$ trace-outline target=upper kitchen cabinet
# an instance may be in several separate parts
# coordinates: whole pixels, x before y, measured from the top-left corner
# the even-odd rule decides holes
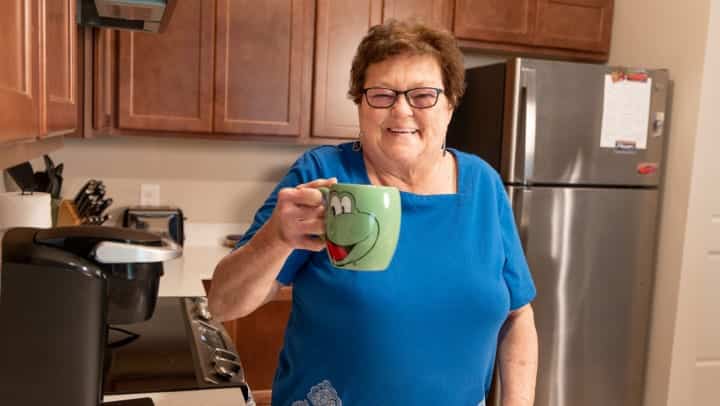
[[[347,97],[351,65],[357,45],[366,33],[369,27],[381,22],[383,9],[383,0],[317,0],[317,11],[315,59],[315,76],[313,96],[313,126],[312,135],[318,137],[341,138],[356,138],[359,131],[356,105]]]
[[[0,6],[0,36],[3,40],[0,49],[0,108],[0,138],[3,142],[66,134],[76,131],[78,122],[77,37],[77,26],[75,20],[76,0],[13,0],[3,2]]]
[[[603,61],[608,57],[612,24],[613,0],[456,0],[454,18],[454,33],[464,47],[543,57]]]
[[[315,5],[314,0],[275,0],[258,2],[254,0],[217,0],[217,27],[215,81],[215,132],[265,135],[298,136],[309,134],[310,126],[310,116]]]
[[[92,128],[96,130],[107,130],[113,127],[115,101],[117,93],[114,79],[116,76],[117,66],[115,58],[115,54],[117,39],[117,31],[108,29],[98,30],[94,36],[87,28],[85,32],[89,39],[85,41],[92,50],[91,63],[86,63],[86,69],[92,72],[92,89],[91,98],[85,102],[92,104]]]
[[[76,0],[42,0],[36,3],[39,4],[41,49],[40,67],[41,71],[40,80],[41,107],[40,132],[42,136],[58,135],[71,133],[76,130],[78,121],[78,90],[77,59],[78,46],[77,35],[78,30],[75,20]]]
[[[435,28],[452,31],[453,15],[453,0],[384,0],[383,21],[390,19],[414,19]]]
[[[595,52],[609,52],[613,10],[613,0],[537,0],[538,6],[537,14],[536,33],[534,40],[534,44],[552,47],[574,49]]]
[[[215,0],[184,0],[177,3],[165,31],[160,34],[139,32],[119,32],[118,97],[118,124],[119,128],[150,130],[208,132],[212,131],[213,83],[215,19]]]
[[[454,22],[454,32],[457,37],[462,39],[479,40],[493,42],[521,44],[531,44],[534,30],[536,7],[537,0],[456,0],[456,6]]]
[[[38,89],[39,47],[36,25],[37,7],[38,2],[34,0],[6,0],[0,7],[0,36],[2,43],[0,50],[0,142],[35,138],[39,133],[39,93]]]

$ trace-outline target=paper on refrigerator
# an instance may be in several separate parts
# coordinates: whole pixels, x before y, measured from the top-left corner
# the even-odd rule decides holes
[[[652,79],[648,77],[645,81],[621,80],[613,80],[612,74],[605,74],[603,112],[601,134],[601,147],[622,150],[646,149],[647,145]]]

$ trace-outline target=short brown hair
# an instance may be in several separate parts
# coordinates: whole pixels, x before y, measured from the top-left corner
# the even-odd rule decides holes
[[[398,55],[431,55],[437,60],[441,68],[443,77],[444,92],[452,106],[457,106],[464,92],[465,86],[465,71],[463,61],[463,56],[457,45],[455,38],[449,32],[433,29],[415,21],[400,21],[391,19],[383,24],[372,26],[359,45],[352,63],[350,85],[348,96],[357,104],[361,103],[366,72],[369,65],[380,62]]]

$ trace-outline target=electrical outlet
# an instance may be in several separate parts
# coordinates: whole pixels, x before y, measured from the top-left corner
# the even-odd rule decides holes
[[[141,184],[140,189],[140,205],[145,206],[158,206],[160,203],[160,186],[157,184]]]

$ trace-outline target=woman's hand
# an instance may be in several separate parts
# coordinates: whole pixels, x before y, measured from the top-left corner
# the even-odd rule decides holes
[[[324,215],[325,207],[322,194],[317,188],[338,183],[334,177],[330,179],[320,179],[292,188],[284,188],[278,192],[276,205],[270,218],[247,243],[222,259],[215,269],[209,299],[210,310],[216,319],[221,321],[244,317],[275,296],[280,285],[276,278],[287,258],[295,248],[318,251],[323,249],[325,245],[319,238],[313,236],[324,234]]]
[[[324,234],[325,228],[324,219],[325,207],[322,193],[316,188],[327,187],[338,182],[336,178],[329,179],[317,179],[307,183],[299,185],[294,188],[283,188],[278,192],[276,206],[268,223],[277,234],[277,238],[289,247],[316,251],[320,251],[325,247],[325,243],[315,236]]]

